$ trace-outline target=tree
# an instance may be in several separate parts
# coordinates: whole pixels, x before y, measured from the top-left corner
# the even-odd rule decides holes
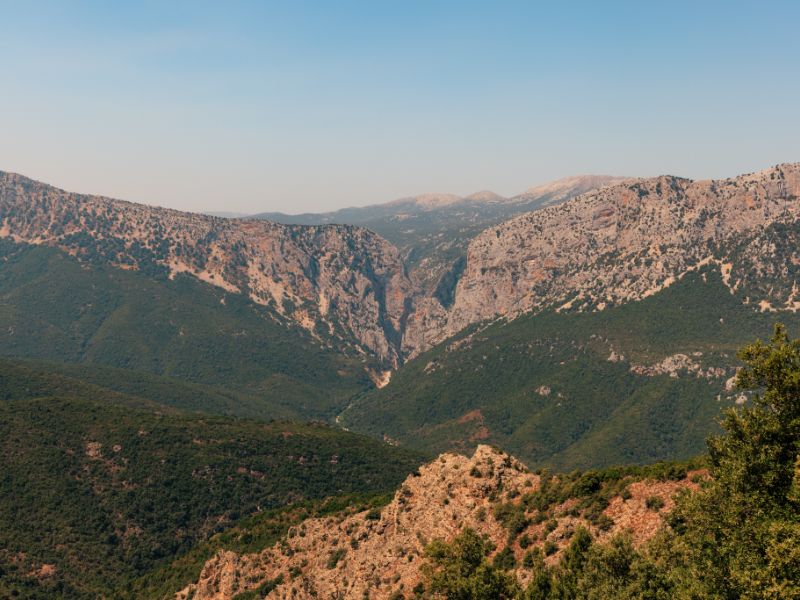
[[[743,348],[738,355],[745,364],[737,376],[738,387],[753,392],[751,406],[727,411],[722,422],[724,434],[709,439],[711,482],[701,493],[684,495],[671,517],[674,535],[662,549],[662,557],[670,566],[672,580],[683,595],[701,598],[800,598],[800,528],[798,494],[798,455],[800,451],[800,340],[790,340],[783,326],[777,325],[770,343],[757,342]]]
[[[428,582],[428,590],[450,600],[499,600],[515,598],[520,591],[513,576],[488,562],[487,557],[493,548],[491,543],[483,538],[470,528],[465,528],[450,544],[436,539],[426,549],[426,555],[431,561],[423,567],[423,574]]]
[[[541,549],[537,547],[531,550],[527,556],[525,562],[525,566],[529,567],[532,572],[532,576],[525,593],[525,600],[545,600],[550,597],[550,593],[552,588],[552,577],[549,569],[545,563],[544,559],[544,555]]]
[[[765,501],[770,505],[787,506],[792,503],[790,492],[796,480],[797,459],[800,448],[800,340],[790,340],[783,326],[777,324],[770,345],[759,341],[743,348],[738,357],[747,364],[737,375],[737,385],[742,389],[755,391],[751,407],[727,411],[723,423],[726,435],[713,438],[709,441],[709,451],[714,479],[729,493],[741,495],[756,502]]]

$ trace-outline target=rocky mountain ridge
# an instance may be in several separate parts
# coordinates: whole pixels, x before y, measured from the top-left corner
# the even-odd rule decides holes
[[[401,198],[387,202],[359,207],[351,207],[323,213],[312,213],[290,214],[275,212],[265,212],[252,215],[253,218],[259,218],[287,224],[315,225],[344,223],[366,225],[381,217],[391,217],[402,220],[417,212],[427,212],[471,205],[489,205],[493,204],[524,205],[522,210],[533,210],[527,204],[533,201],[537,202],[537,207],[555,204],[594,189],[622,182],[628,178],[602,175],[578,175],[567,177],[529,188],[518,195],[506,197],[489,190],[481,190],[464,196],[448,193],[427,193]]]
[[[407,318],[413,308],[414,298],[425,293],[417,278],[410,277],[399,250],[368,229],[352,225],[288,225],[257,219],[231,219],[147,206],[98,196],[70,193],[16,174],[0,172],[0,237],[27,244],[55,246],[84,261],[104,262],[125,269],[133,269],[171,278],[184,273],[233,293],[241,293],[273,310],[277,317],[297,324],[319,337],[373,355],[391,368],[402,362],[402,338]],[[469,200],[452,195],[431,194],[392,203],[393,209],[410,204],[432,210],[465,200],[479,205],[491,200],[488,193],[479,193]],[[550,192],[566,194],[583,183],[572,181],[566,186],[556,186]],[[433,274],[443,271],[448,263],[442,262]]]
[[[697,487],[698,472],[679,474],[674,480],[622,479],[618,493],[613,492],[592,510],[573,497],[555,505],[534,507],[536,495],[544,487],[543,477],[530,471],[516,459],[492,447],[480,445],[471,457],[446,453],[408,477],[382,512],[374,510],[309,520],[289,530],[286,538],[256,554],[241,555],[223,550],[206,563],[198,579],[176,595],[177,600],[228,600],[243,592],[254,591],[267,598],[389,598],[404,593],[409,597],[422,580],[421,566],[425,561],[425,546],[434,540],[450,541],[466,526],[489,538],[495,547],[495,554],[504,552],[514,558],[516,578],[525,585],[533,573],[525,565],[524,557],[531,547],[547,547],[548,563],[556,563],[577,527],[586,527],[599,541],[627,531],[638,546],[655,535],[673,504],[673,495],[680,489]],[[600,485],[589,476],[576,487]],[[557,485],[548,478],[546,486]]]
[[[693,181],[672,176],[625,180],[562,202],[582,186],[594,187],[608,183],[608,178],[576,178],[528,191],[537,206],[555,203],[482,230],[481,222],[441,241],[435,232],[441,226],[430,214],[450,220],[452,213],[430,210],[422,220],[432,224],[433,230],[402,251],[368,229],[351,225],[301,226],[258,220],[232,220],[139,205],[100,197],[68,193],[14,174],[0,173],[0,236],[22,243],[54,245],[86,261],[99,261],[169,277],[184,273],[234,293],[242,293],[273,310],[277,317],[304,327],[315,335],[375,356],[392,368],[472,324],[552,308],[562,311],[591,310],[645,298],[704,265],[717,264],[731,290],[760,310],[796,310],[800,305],[795,283],[800,257],[796,251],[800,164],[785,164],[753,174],[717,181]],[[498,205],[482,193],[474,205]]]
[[[799,256],[792,241],[797,235],[797,220],[800,209],[800,164],[789,164],[721,181],[696,181],[668,176],[630,181],[584,194],[560,205],[525,214],[485,230],[471,242],[452,291],[452,306],[445,307],[433,298],[420,299],[408,321],[403,350],[410,355],[448,338],[470,324],[499,317],[508,318],[549,307],[561,310],[601,310],[610,305],[640,300],[670,285],[685,274],[708,264],[718,264],[731,291],[746,295],[743,301],[755,303],[761,310],[798,310],[796,281]]]
[[[305,328],[321,338],[333,338],[375,355],[391,365],[395,362],[412,287],[395,247],[367,229],[345,225],[318,227],[292,226],[257,220],[233,220],[140,205],[108,198],[69,193],[15,174],[0,173],[0,237],[29,244],[43,244],[57,247],[87,262],[100,261],[125,269],[137,269],[170,279],[184,273],[234,293],[242,293],[273,310],[278,316]]]

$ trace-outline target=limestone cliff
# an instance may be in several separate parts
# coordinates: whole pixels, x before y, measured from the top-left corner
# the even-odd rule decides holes
[[[271,307],[278,315],[307,329],[322,338],[335,339],[375,355],[390,364],[396,364],[411,285],[395,248],[377,235],[363,228],[344,225],[318,227],[282,225],[260,220],[231,220],[130,203],[108,198],[70,193],[14,174],[0,173],[0,236],[24,243],[54,245],[87,262],[104,262],[121,268],[142,270],[157,276],[173,278],[182,272],[231,291],[247,294],[253,301]]]
[[[452,335],[471,323],[550,308],[562,310],[601,310],[607,306],[642,299],[675,282],[687,272],[709,263],[717,264],[730,288],[763,310],[797,309],[800,305],[795,284],[800,258],[796,243],[800,205],[800,164],[789,164],[726,180],[696,181],[667,176],[633,180],[584,194],[563,204],[528,213],[485,230],[471,242],[448,308],[433,298],[420,299],[408,321],[403,342],[405,352],[412,355]]]

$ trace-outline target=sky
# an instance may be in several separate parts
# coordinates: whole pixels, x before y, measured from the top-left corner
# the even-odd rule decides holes
[[[306,212],[372,204],[426,192],[467,194],[486,188],[507,196],[560,177],[584,173],[641,176],[672,174],[695,178],[722,178],[800,159],[800,1],[587,2],[416,1],[236,2],[49,2],[0,0],[0,170],[17,172],[70,190],[195,211]]]

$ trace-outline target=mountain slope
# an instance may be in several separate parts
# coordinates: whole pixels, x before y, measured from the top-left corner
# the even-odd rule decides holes
[[[690,457],[703,450],[706,436],[713,430],[721,409],[737,400],[729,382],[739,364],[734,353],[743,342],[768,335],[776,318],[772,313],[762,312],[731,293],[717,270],[709,265],[648,298],[593,312],[544,312],[471,329],[406,363],[384,388],[367,393],[353,403],[340,419],[346,426],[435,452],[451,449],[467,450],[479,443],[496,443],[532,464],[569,469]],[[786,312],[779,317],[794,331],[800,331],[800,315]]]
[[[270,394],[233,388],[229,386],[200,384],[178,378],[152,374],[144,371],[105,366],[94,363],[69,363],[38,360],[0,358],[0,370],[10,382],[24,382],[24,388],[14,390],[8,382],[0,389],[0,399],[20,399],[32,396],[38,397],[71,395],[76,388],[82,396],[90,387],[109,401],[121,398],[127,401],[133,398],[140,399],[143,407],[150,407],[154,404],[194,412],[268,420],[279,418],[301,418],[304,411],[300,391],[289,381],[284,382],[281,394],[278,387]]]
[[[69,193],[18,175],[0,172],[0,236],[19,242],[58,247],[87,263],[112,265],[125,269],[135,269],[152,276],[173,278],[185,273],[229,291],[240,293],[317,336],[336,338],[342,346],[353,345],[391,364],[397,361],[401,330],[411,288],[395,248],[368,230],[350,226],[296,227],[267,222],[226,219],[134,204],[106,198]]]
[[[278,315],[240,295],[199,281],[184,274],[171,279],[153,277],[141,272],[94,264],[89,266],[51,247],[19,245],[0,239],[0,355],[108,367],[165,376],[173,380],[165,382],[174,392],[176,379],[209,387],[183,385],[180,399],[157,400],[191,409],[263,418],[329,418],[356,392],[371,385],[364,358],[332,351],[302,329],[281,321]],[[137,383],[153,377],[110,372],[103,377],[121,390],[138,393]]]
[[[452,293],[452,306],[445,307],[433,298],[421,299],[407,323],[404,346],[410,354],[423,349],[479,321],[557,307],[562,310],[601,309],[611,305],[640,300],[673,283],[686,272],[711,262],[720,266],[730,287],[766,307],[796,309],[795,286],[800,255],[796,251],[797,219],[800,208],[800,164],[790,164],[722,181],[694,181],[672,177],[633,180],[586,194],[560,205],[525,214],[488,229],[472,240]]]
[[[240,554],[224,549],[206,563],[196,583],[185,588],[176,596],[180,600],[229,600],[233,598],[288,598],[293,597],[366,598],[432,597],[422,594],[426,547],[433,540],[450,541],[464,528],[472,528],[491,544],[492,552],[524,584],[531,579],[533,565],[525,563],[525,555],[549,545],[548,563],[553,564],[560,558],[578,528],[586,527],[602,542],[633,525],[636,545],[640,546],[662,528],[664,517],[673,508],[673,495],[680,490],[698,487],[688,477],[685,467],[610,472],[552,478],[532,473],[514,457],[487,446],[479,446],[471,457],[448,454],[420,468],[418,473],[407,478],[390,503],[379,512],[374,510],[309,519],[291,529],[281,541],[256,553]],[[662,504],[658,509],[647,508],[647,499],[657,498]],[[494,597],[466,594],[458,597]]]
[[[182,554],[213,533],[224,530],[241,517],[294,502],[344,493],[375,493],[390,489],[419,464],[419,456],[366,438],[324,426],[281,422],[267,423],[190,414],[73,379],[66,386],[64,378],[0,360],[0,484],[8,493],[0,494],[0,597],[118,597],[133,580]],[[60,395],[40,395],[60,388]]]

